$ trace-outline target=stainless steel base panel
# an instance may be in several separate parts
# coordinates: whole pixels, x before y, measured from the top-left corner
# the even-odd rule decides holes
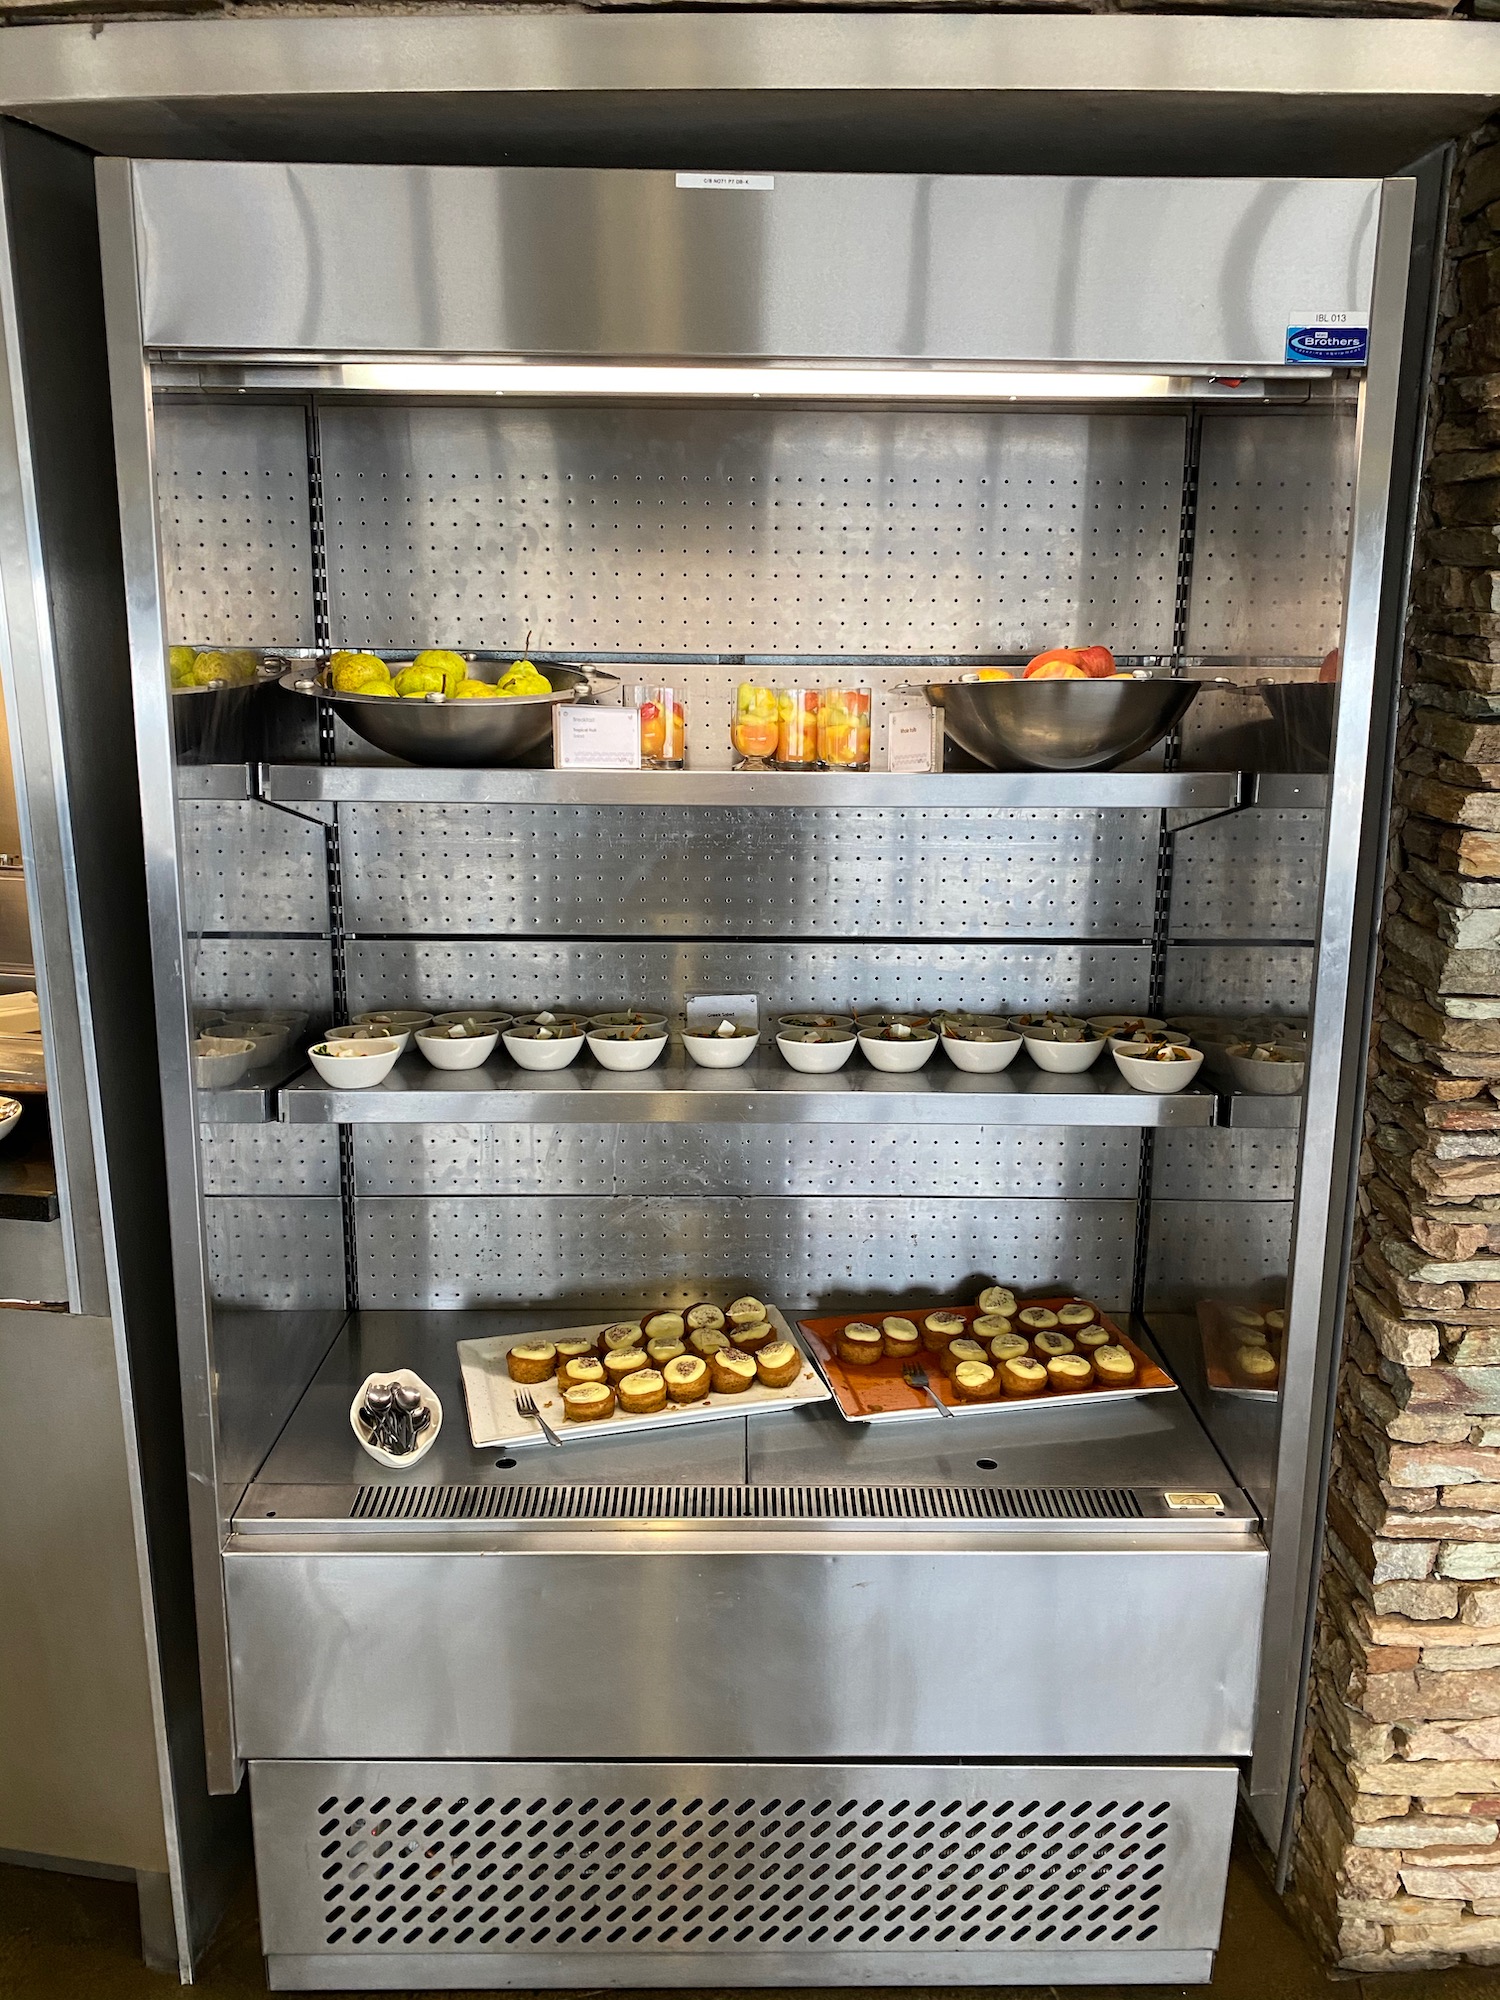
[[[564,1988],[1206,1982],[1217,1949],[1235,1801],[1236,1768],[1222,1764],[363,1761],[253,1762],[251,1785],[263,1937],[272,1988]]]

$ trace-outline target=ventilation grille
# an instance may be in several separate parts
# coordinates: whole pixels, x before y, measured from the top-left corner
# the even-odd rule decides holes
[[[348,1518],[363,1520],[494,1520],[543,1521],[689,1519],[885,1521],[1062,1520],[1087,1521],[1139,1519],[1143,1515],[1137,1492],[1123,1488],[1075,1489],[1062,1488],[825,1486],[819,1487],[686,1487],[462,1484],[410,1486],[394,1483],[359,1487]]]
[[[988,1800],[705,1797],[327,1796],[317,1808],[315,1853],[323,1877],[323,1948],[343,1952],[492,1951],[982,1951],[1007,1947],[1077,1951],[1145,1946],[1160,1932],[1172,1806],[1126,1792],[1116,1798]]]

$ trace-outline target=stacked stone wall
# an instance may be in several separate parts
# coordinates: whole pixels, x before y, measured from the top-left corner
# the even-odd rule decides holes
[[[1490,127],[1466,149],[1454,187],[1422,515],[1412,593],[1354,1271],[1346,1328],[1293,1900],[1330,1955],[1352,1971],[1500,1962],[1500,130]]]

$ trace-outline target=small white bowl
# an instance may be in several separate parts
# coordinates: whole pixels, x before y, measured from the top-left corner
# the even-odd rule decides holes
[[[335,1089],[359,1089],[377,1085],[389,1075],[404,1047],[404,1040],[392,1035],[383,1042],[370,1045],[358,1055],[337,1055],[328,1052],[333,1047],[349,1044],[315,1044],[308,1050],[309,1058],[320,1076]]]
[[[0,1140],[4,1139],[14,1128],[21,1117],[23,1108],[20,1102],[12,1098],[0,1096]]]
[[[442,1408],[436,1393],[412,1370],[399,1368],[374,1372],[361,1384],[350,1406],[351,1428],[362,1449],[379,1463],[393,1469],[404,1470],[415,1465],[430,1451],[442,1429]],[[376,1384],[400,1384],[418,1392],[431,1413],[431,1422],[425,1431],[420,1434],[412,1451],[402,1456],[394,1455],[369,1442],[357,1414],[370,1387]]]
[[[512,1024],[513,1016],[507,1012],[492,1010],[472,1009],[442,1013],[434,1016],[434,1025],[439,1026],[461,1025],[471,1027],[494,1028],[497,1033]]]
[[[1174,1094],[1186,1088],[1198,1074],[1204,1059],[1201,1051],[1189,1050],[1187,1059],[1164,1062],[1134,1057],[1124,1053],[1124,1045],[1115,1045],[1113,1049],[1114,1060],[1120,1072],[1134,1089],[1149,1094],[1163,1095]]]
[[[418,1049],[434,1068],[445,1071],[462,1071],[480,1067],[493,1052],[499,1040],[499,1029],[454,1037],[449,1030],[435,1025],[430,1028],[417,1031],[415,1038]]]
[[[629,1028],[618,1024],[592,1029],[586,1037],[590,1051],[603,1068],[617,1072],[640,1072],[650,1067],[668,1046],[669,1036],[663,1020],[660,1034],[647,1034],[629,1037]]]
[[[258,1045],[251,1038],[199,1035],[194,1043],[194,1071],[197,1087],[201,1090],[211,1090],[231,1087],[242,1079],[249,1069]]]
[[[1034,1063],[1042,1070],[1059,1074],[1077,1074],[1090,1070],[1104,1050],[1105,1042],[1101,1037],[1075,1042],[1049,1039],[1044,1032],[1024,1032],[1025,1048]]]
[[[751,1059],[759,1045],[758,1035],[749,1032],[729,1037],[683,1034],[683,1044],[690,1058],[700,1066],[712,1069],[730,1069],[740,1067]]]
[[[590,1032],[608,1028],[648,1027],[660,1029],[664,1036],[668,1031],[668,1017],[663,1012],[628,1009],[621,1009],[592,1015],[587,1019]]]
[[[946,1026],[941,1038],[944,1051],[957,1068],[968,1073],[991,1074],[1003,1071],[1011,1064],[1023,1045],[1023,1038],[1019,1031],[995,1025],[989,1032],[993,1038],[973,1039],[949,1033]]]
[[[570,1065],[583,1047],[585,1038],[581,1030],[574,1034],[544,1036],[535,1024],[519,1024],[504,1032],[502,1037],[507,1052],[520,1067],[532,1071],[558,1071]]]
[[[380,1009],[366,1011],[355,1016],[355,1023],[360,1025],[373,1024],[387,1028],[393,1034],[400,1032],[409,1035],[419,1028],[429,1025],[433,1018],[431,1014],[422,1010],[400,1009]]]
[[[859,1042],[864,1055],[875,1069],[888,1073],[911,1073],[923,1067],[938,1047],[939,1037],[934,1029],[914,1027],[909,1037],[890,1041],[861,1031]]]
[[[851,1057],[858,1039],[852,1025],[847,1028],[783,1032],[776,1037],[776,1045],[783,1058],[793,1070],[809,1074],[831,1074],[841,1069]],[[815,1040],[806,1038],[813,1033],[833,1034],[837,1039]]]
[[[1293,1059],[1285,1062],[1274,1062],[1226,1049],[1225,1060],[1236,1089],[1255,1094],[1286,1096],[1296,1095],[1303,1089],[1306,1073],[1306,1044],[1279,1042],[1270,1044]],[[1266,1046],[1260,1042],[1251,1046]]]
[[[291,1030],[285,1023],[253,1016],[227,1017],[218,1032],[229,1037],[248,1039],[255,1044],[250,1066],[255,1069],[274,1062],[284,1055],[291,1042]]]
[[[1150,1017],[1116,1013],[1088,1017],[1087,1024],[1108,1040],[1130,1039],[1138,1033],[1166,1039],[1170,1031],[1166,1022]],[[1190,1034],[1184,1034],[1184,1039],[1191,1039]]]

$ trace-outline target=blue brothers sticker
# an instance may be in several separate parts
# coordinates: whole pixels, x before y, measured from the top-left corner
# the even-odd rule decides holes
[[[1364,366],[1368,360],[1368,324],[1350,315],[1305,315],[1286,328],[1285,363],[1341,367]]]

